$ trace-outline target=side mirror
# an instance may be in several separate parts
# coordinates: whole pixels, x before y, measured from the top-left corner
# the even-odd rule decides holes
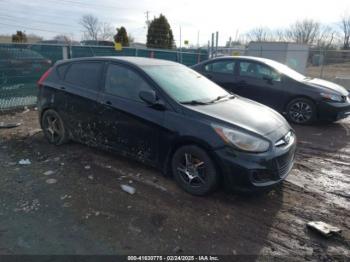
[[[156,104],[157,100],[156,93],[153,91],[144,91],[144,90],[139,92],[139,97],[145,102],[150,105],[152,105]]]
[[[139,92],[139,95],[140,99],[147,103],[150,106],[156,109],[163,110],[166,108],[163,102],[158,99],[156,94],[155,91],[143,90]]]
[[[264,74],[263,78],[267,83],[272,84],[273,82],[273,78],[269,76],[265,75]]]

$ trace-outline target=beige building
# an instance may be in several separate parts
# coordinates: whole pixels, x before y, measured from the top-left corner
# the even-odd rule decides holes
[[[27,34],[27,43],[32,44],[32,43],[36,43],[42,40],[42,37],[41,37],[34,35],[29,34],[28,36]],[[12,35],[0,35],[0,43],[12,43]]]

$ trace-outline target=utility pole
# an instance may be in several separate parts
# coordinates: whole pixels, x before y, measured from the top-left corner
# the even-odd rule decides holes
[[[180,27],[180,37],[179,35],[180,43],[180,63],[182,63],[182,39],[181,26]]]
[[[150,25],[149,16],[150,11],[147,11],[145,12],[146,16],[146,21],[147,29],[148,29]]]
[[[210,55],[212,59],[214,56],[214,33],[212,33],[211,48],[211,50]]]
[[[218,43],[219,33],[217,30],[216,35],[216,41],[215,54],[215,58],[217,56],[218,50]]]
[[[197,38],[197,48],[199,48],[199,37],[200,31],[198,29]]]

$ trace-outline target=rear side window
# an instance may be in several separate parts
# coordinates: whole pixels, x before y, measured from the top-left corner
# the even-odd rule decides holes
[[[79,87],[91,90],[97,90],[99,85],[100,78],[103,64],[100,62],[83,62],[79,63],[73,63],[68,69],[68,70],[65,75],[65,81],[78,87]]]
[[[64,79],[64,76],[67,69],[69,65],[68,63],[66,64],[64,64],[57,67],[57,71],[60,78],[60,79]]]
[[[211,72],[220,73],[233,74],[234,70],[235,62],[231,60],[226,60],[221,61],[218,61],[206,64],[204,68],[206,70],[204,71]]]

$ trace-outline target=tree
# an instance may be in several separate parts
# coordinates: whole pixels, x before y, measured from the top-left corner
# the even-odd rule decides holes
[[[17,31],[15,35],[14,33],[12,36],[12,42],[19,43],[23,43],[27,42],[27,37],[25,33],[21,31]]]
[[[52,39],[62,43],[69,43],[73,40],[70,39],[72,38],[66,35],[62,34],[63,35],[57,35]]]
[[[314,44],[320,33],[320,29],[321,27],[320,23],[311,19],[305,19],[301,21],[297,21],[293,24],[290,27],[286,32],[286,37],[290,40],[297,43],[304,44],[310,44],[308,45]]]
[[[113,37],[113,27],[108,23],[102,23],[100,26],[100,33],[98,37],[101,40],[111,40]]]
[[[272,35],[269,29],[264,27],[258,27],[251,30],[247,33],[247,37],[250,41],[263,42],[272,41]]]
[[[146,44],[148,48],[155,48],[170,49],[174,48],[174,40],[172,31],[167,19],[164,15],[160,14],[161,15],[157,18],[155,17],[150,23],[149,28],[148,26],[147,40],[147,44]]]
[[[343,49],[350,49],[350,15],[348,14],[347,14],[343,16],[340,23],[343,35],[342,36],[343,41],[342,46]]]
[[[334,44],[333,43],[335,39],[336,33],[336,32],[332,27],[328,26],[321,26],[320,32],[319,33],[315,40],[316,41],[315,44],[317,48],[318,49],[322,49],[324,50],[334,48]]]
[[[84,32],[84,38],[90,40],[98,40],[101,29],[101,25],[99,22],[98,18],[90,14],[86,15],[83,15],[80,21],[79,20],[80,25],[84,28],[83,34]]]
[[[114,41],[117,43],[121,43],[123,47],[124,46],[129,46],[129,38],[127,34],[127,32],[125,28],[125,27],[121,26],[123,27],[117,28],[116,27],[117,33],[118,34],[114,35]]]
[[[135,42],[135,40],[134,36],[129,33],[128,35],[129,43],[130,44]]]

